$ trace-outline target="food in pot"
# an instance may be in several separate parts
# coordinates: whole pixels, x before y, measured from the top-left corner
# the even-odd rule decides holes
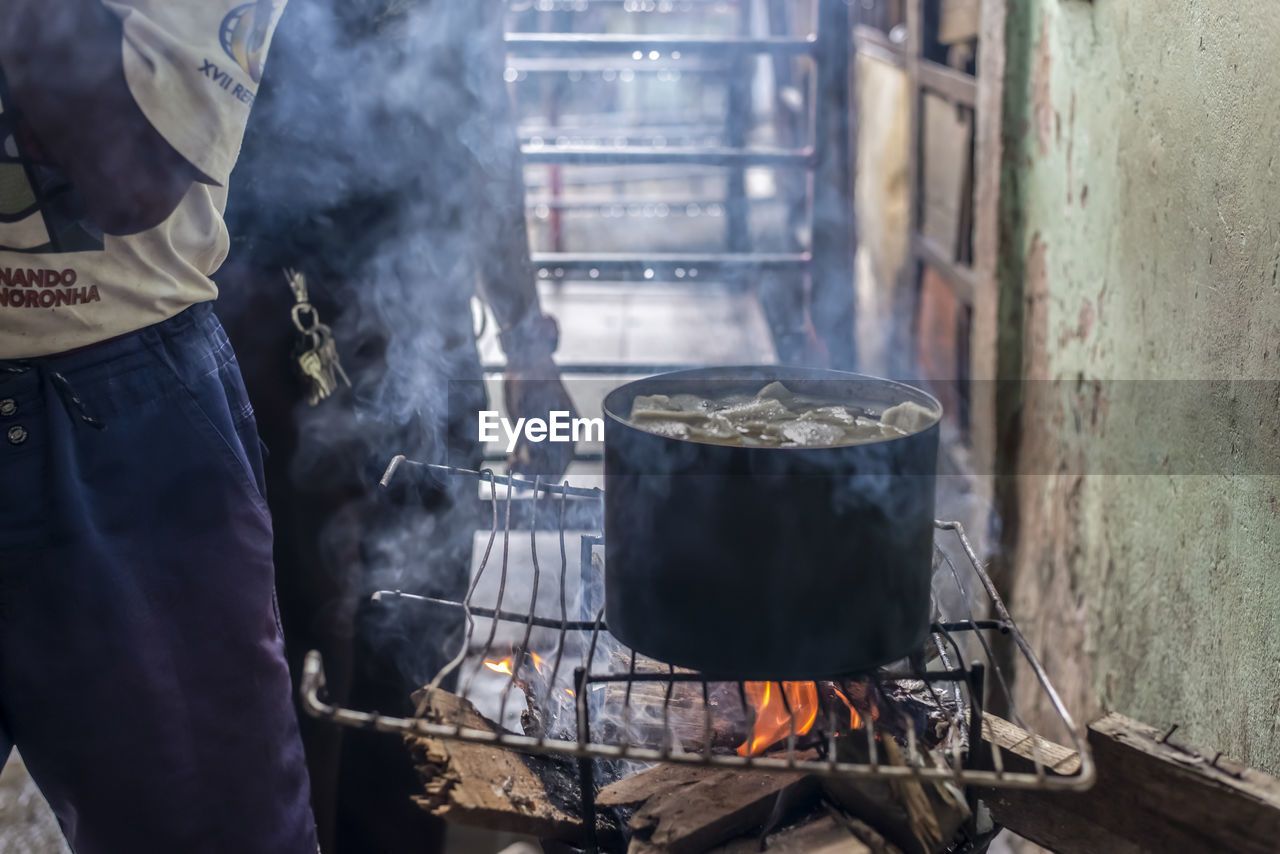
[[[795,394],[779,381],[768,384],[754,395],[737,394],[713,400],[694,394],[640,395],[634,399],[630,416],[631,426],[667,437],[730,445],[794,448],[799,447],[829,447],[859,444],[909,435],[927,427],[934,418],[928,409],[910,401],[899,403],[877,414],[864,408],[819,398]]]

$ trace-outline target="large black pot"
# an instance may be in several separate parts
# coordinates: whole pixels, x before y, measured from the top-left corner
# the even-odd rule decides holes
[[[812,679],[858,673],[919,650],[929,628],[935,473],[941,406],[931,395],[900,383],[842,372],[782,367],[692,369],[648,378],[617,388],[605,398],[605,454],[606,618],[611,633],[642,654],[716,676],[755,680]],[[690,393],[716,398],[735,393],[753,393],[772,380],[780,380],[795,393],[859,405],[874,414],[908,399],[926,407],[933,417],[919,433],[865,444],[827,448],[768,448],[728,446],[663,437],[627,424],[636,395]]]

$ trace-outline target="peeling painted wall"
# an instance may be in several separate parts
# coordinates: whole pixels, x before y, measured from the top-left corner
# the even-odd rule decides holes
[[[1078,380],[1079,393],[1064,402],[1055,388],[1031,382],[1001,397],[1005,463],[1031,475],[1009,479],[1001,493],[1013,551],[1004,572],[1014,611],[1065,693],[1068,704],[1083,720],[1112,709],[1163,727],[1177,722],[1185,739],[1280,773],[1280,477],[1256,475],[1259,460],[1280,459],[1280,402],[1240,379],[1280,379],[1280,15],[1271,0],[1009,0],[1001,213],[1001,369],[1005,377]],[[1190,416],[1227,447],[1206,474],[1165,474],[1156,460],[1150,474],[1102,475],[1101,448],[1122,438],[1132,449],[1170,429],[1165,416],[1107,400],[1128,379],[1218,380],[1214,405]]]

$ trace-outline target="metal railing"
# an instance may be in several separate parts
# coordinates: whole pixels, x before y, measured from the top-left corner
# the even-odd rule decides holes
[[[749,285],[767,277],[771,289],[789,288],[796,310],[776,309],[789,301],[773,298],[763,301],[775,343],[795,341],[805,325],[803,305],[811,299],[813,325],[829,350],[833,367],[853,370],[853,231],[848,127],[849,13],[844,0],[813,0],[817,25],[810,34],[751,37],[750,3],[739,4],[741,19],[738,36],[720,36],[509,32],[506,39],[512,70],[537,61],[616,60],[621,64],[641,62],[658,70],[692,61],[720,64],[726,88],[723,145],[587,144],[562,141],[523,144],[525,163],[552,167],[719,167],[728,171],[724,201],[725,254],[677,259],[644,252],[601,254],[563,251],[557,201],[561,177],[551,180],[555,251],[535,254],[540,277],[560,279],[592,273],[608,282],[690,281],[694,276],[676,278],[680,271],[695,270],[714,280]],[[778,148],[747,144],[752,121],[751,60],[763,56],[774,58],[780,82],[791,80],[789,61],[806,57],[812,64],[801,134],[807,141],[791,139]],[[806,172],[794,182],[803,198],[786,200],[791,219],[785,227],[791,252],[761,253],[753,250],[744,174],[754,167]],[[769,9],[768,32],[785,33],[789,14],[779,7]],[[559,137],[560,107],[555,105],[546,131]],[[797,233],[812,233],[812,248],[798,245]],[[788,345],[777,347],[784,361],[798,358]],[[571,21],[574,7],[565,7],[560,20]]]

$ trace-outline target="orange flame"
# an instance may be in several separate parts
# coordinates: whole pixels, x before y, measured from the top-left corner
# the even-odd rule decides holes
[[[848,707],[850,714],[850,725],[851,729],[860,729],[862,726],[862,720],[857,710],[852,703],[841,689],[833,685],[832,687],[836,696]],[[873,720],[878,720],[879,716],[878,709],[873,705],[871,709]]]
[[[756,714],[751,737],[736,749],[739,756],[752,756],[757,755],[790,735],[793,728],[797,736],[807,734],[815,723],[819,708],[817,684],[813,682],[747,682],[744,687],[747,698]]]
[[[483,665],[494,672],[506,675],[513,675],[514,657],[509,655],[507,658],[500,660],[486,660]],[[532,659],[534,665],[539,673],[545,673],[545,661],[543,657],[534,652],[530,651],[528,654]]]

